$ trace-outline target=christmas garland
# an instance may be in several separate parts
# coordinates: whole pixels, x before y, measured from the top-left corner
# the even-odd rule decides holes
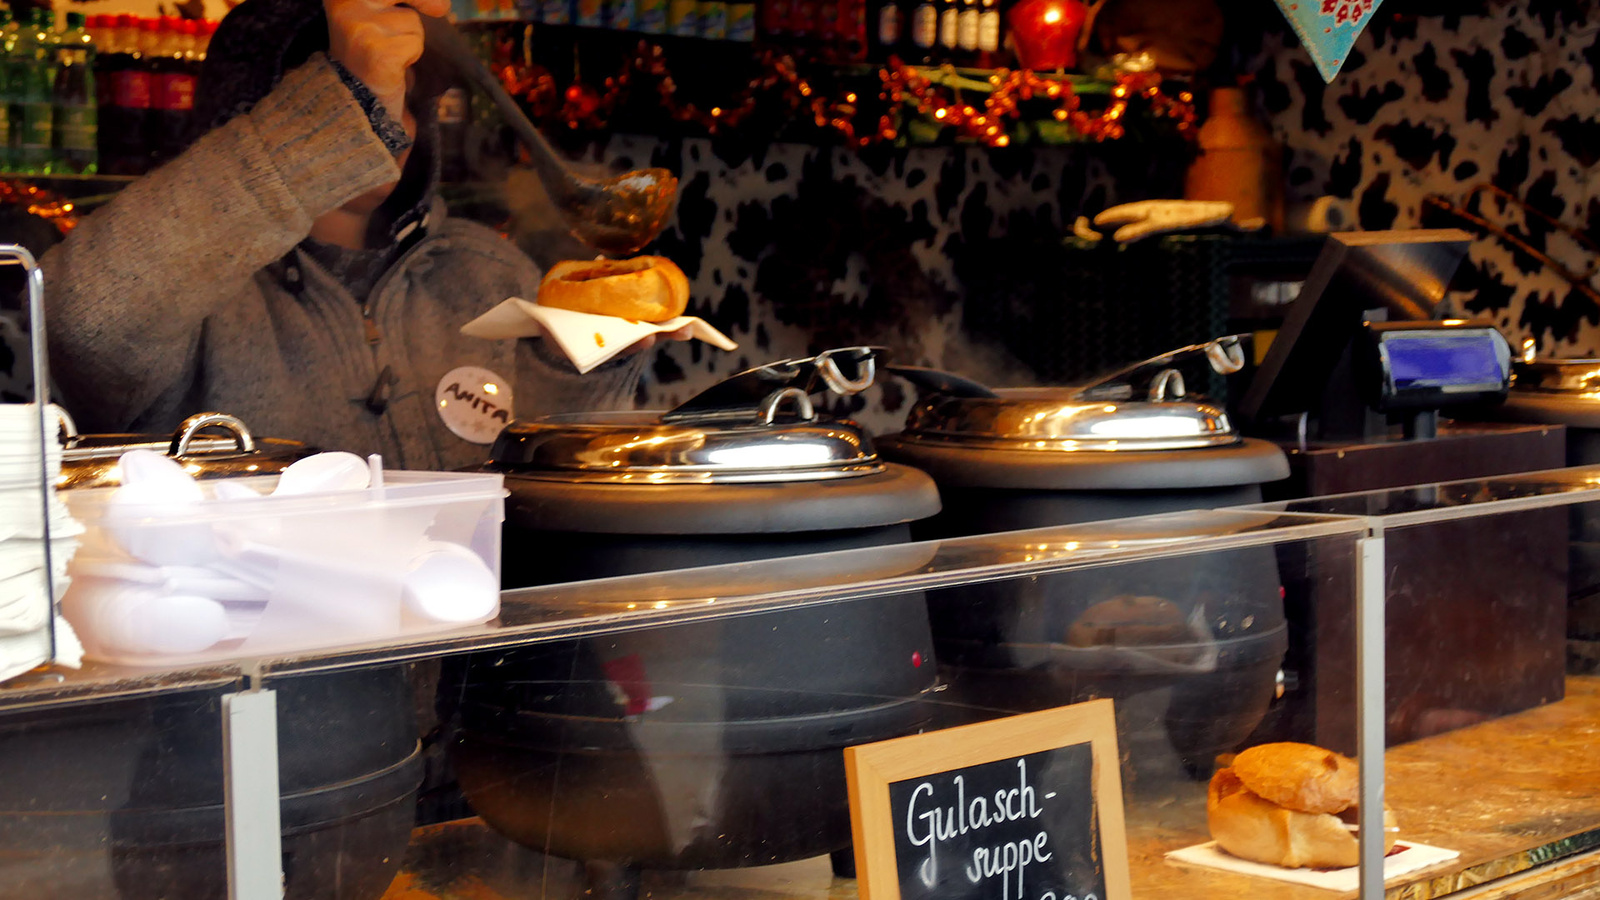
[[[1097,142],[1125,137],[1125,117],[1132,98],[1141,97],[1148,101],[1153,117],[1173,119],[1177,131],[1186,137],[1193,134],[1197,118],[1191,93],[1183,90],[1171,97],[1161,89],[1162,76],[1153,72],[1119,72],[1110,93],[1112,100],[1100,113],[1085,112],[1073,82],[1024,70],[998,69],[988,77],[988,94],[981,110],[959,100],[959,88],[952,98],[936,89],[939,84],[961,86],[959,76],[949,67],[938,71],[942,77],[934,78],[891,59],[891,65],[879,72],[884,85],[883,99],[894,106],[913,98],[918,113],[969,137],[992,146],[1005,147],[1011,142],[1004,123],[1023,118],[1018,108],[1023,101],[1041,99],[1054,102],[1053,119],[1071,127],[1077,134]],[[879,140],[894,140],[898,135],[891,116],[886,113],[879,122]]]
[[[0,203],[22,206],[28,214],[34,215],[49,221],[65,236],[78,224],[79,218],[74,203],[18,178],[0,178]]]
[[[1037,99],[1053,105],[1052,118],[1092,142],[1118,139],[1126,135],[1125,119],[1131,102],[1141,98],[1154,118],[1171,120],[1179,134],[1191,137],[1197,120],[1192,96],[1187,90],[1167,95],[1156,72],[1119,72],[1110,88],[1110,102],[1099,112],[1084,111],[1072,80],[1023,70],[997,69],[984,82],[962,77],[954,68],[918,69],[894,59],[876,72],[882,111],[870,132],[857,123],[864,113],[858,92],[846,89],[829,96],[800,74],[793,57],[771,49],[756,50],[757,74],[724,105],[707,108],[678,100],[676,85],[662,49],[643,40],[618,72],[604,79],[602,91],[578,81],[561,90],[551,72],[530,63],[501,63],[495,70],[508,92],[521,100],[533,119],[573,131],[605,131],[615,115],[641,85],[652,85],[660,110],[674,122],[695,126],[713,135],[740,127],[764,102],[775,103],[788,116],[808,113],[817,128],[834,132],[847,143],[861,147],[900,140],[903,108],[909,106],[936,128],[953,128],[958,136],[1000,148],[1011,144],[1008,123],[1023,119],[1020,104]],[[961,99],[967,89],[988,94],[979,107]]]

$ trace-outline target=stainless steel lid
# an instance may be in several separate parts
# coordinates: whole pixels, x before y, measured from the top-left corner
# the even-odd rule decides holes
[[[1512,390],[1516,391],[1560,394],[1577,396],[1584,395],[1592,399],[1600,400],[1600,359],[1536,359],[1516,361],[1513,365],[1513,379]]]
[[[792,482],[856,477],[885,471],[867,434],[855,423],[818,416],[809,394],[824,388],[838,394],[855,393],[873,383],[875,348],[843,348],[800,360],[783,360],[737,374],[670,411],[576,414],[512,422],[498,437],[490,453],[496,469],[517,477],[566,482],[647,484]]]
[[[855,423],[822,419],[726,424],[663,423],[661,411],[557,416],[511,423],[495,442],[491,456],[501,470],[522,477],[549,480],[629,484],[736,483],[814,480],[870,474],[884,470],[868,437]]]
[[[1190,450],[1233,444],[1241,441],[1222,409],[1202,400],[1187,400],[1184,379],[1174,365],[1188,358],[1203,357],[1214,371],[1226,374],[1242,368],[1244,360],[1239,335],[1189,346],[1128,366],[1085,386],[994,390],[941,373],[895,369],[927,390],[927,396],[911,410],[901,440],[988,449],[1065,452],[1109,452]]]
[[[1237,443],[1240,439],[1223,410],[1208,403],[1179,400],[1155,401],[1085,399],[1077,389],[999,389],[992,398],[934,396],[918,404],[908,416],[903,439],[948,443],[995,449],[1053,451],[1139,451],[1196,449]]]
[[[61,416],[65,439],[62,470],[57,482],[58,489],[108,487],[120,484],[118,463],[122,454],[138,448],[165,453],[177,460],[195,477],[204,479],[276,473],[311,452],[305,444],[290,440],[254,437],[244,423],[233,416],[217,413],[202,413],[187,418],[172,435],[124,434],[79,434],[70,417]],[[222,430],[222,435],[203,434],[209,430]]]

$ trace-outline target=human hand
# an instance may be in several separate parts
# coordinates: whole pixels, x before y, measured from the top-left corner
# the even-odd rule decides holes
[[[329,57],[341,64],[372,91],[389,115],[404,125],[410,134],[416,126],[405,104],[410,69],[421,57],[424,47],[424,37],[420,15],[445,16],[450,10],[450,0],[323,0],[329,27]]]
[[[669,341],[688,341],[692,339],[693,325],[686,325],[681,328],[671,332],[663,332],[650,334],[645,336],[620,352],[618,356],[628,356],[646,351],[654,347],[659,343]]]

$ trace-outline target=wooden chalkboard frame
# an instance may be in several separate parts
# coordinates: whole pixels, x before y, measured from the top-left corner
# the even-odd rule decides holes
[[[1119,762],[1112,700],[1104,699],[846,748],[844,752],[860,900],[901,900],[889,785],[896,782],[1086,743],[1091,744],[1095,806],[1104,868],[1105,900],[1132,900]]]

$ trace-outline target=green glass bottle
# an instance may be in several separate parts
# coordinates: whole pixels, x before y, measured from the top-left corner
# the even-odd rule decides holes
[[[13,76],[15,46],[20,26],[13,20],[10,9],[0,9],[0,171],[15,172],[15,131],[13,127],[13,86],[16,80]]]
[[[23,22],[12,55],[13,128],[17,131],[15,171],[32,174],[47,174],[53,171],[53,43],[53,13],[47,10],[36,10]]]
[[[67,30],[60,35],[55,47],[52,97],[53,103],[53,157],[59,171],[91,175],[98,171],[96,87],[94,73],[94,43],[85,26],[85,15],[71,11],[67,16]]]

